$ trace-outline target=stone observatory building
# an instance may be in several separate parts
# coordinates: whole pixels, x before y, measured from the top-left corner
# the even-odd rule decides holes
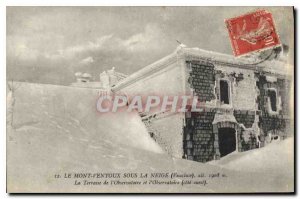
[[[122,92],[132,96],[153,93],[170,96],[184,94],[196,95],[204,108],[204,112],[194,112],[176,113],[167,111],[148,114],[141,113],[142,119],[148,129],[150,136],[169,154],[174,157],[203,162],[221,158],[232,152],[241,152],[261,147],[274,140],[285,139],[293,129],[289,129],[290,123],[289,110],[291,110],[289,103],[292,76],[287,75],[287,64],[279,60],[267,61],[259,63],[253,59],[238,58],[228,55],[202,50],[198,48],[188,48],[180,45],[173,53],[125,78],[111,88],[114,93]]]

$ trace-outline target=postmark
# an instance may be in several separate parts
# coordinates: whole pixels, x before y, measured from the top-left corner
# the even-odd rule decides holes
[[[224,20],[226,24],[228,30],[234,55],[239,56],[244,55],[248,53],[261,50],[266,49],[280,45],[279,37],[276,31],[273,18],[271,13],[265,10],[259,10],[240,16]]]

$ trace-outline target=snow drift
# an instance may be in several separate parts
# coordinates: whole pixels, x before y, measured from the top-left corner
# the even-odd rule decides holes
[[[239,153],[235,152],[228,155],[224,157],[218,161],[212,161],[211,164],[215,165],[232,170],[241,171],[258,172],[262,172],[262,173],[266,172],[270,173],[271,172],[278,172],[278,171],[286,173],[288,175],[294,170],[293,166],[294,160],[294,141],[292,137],[282,141],[275,141],[266,146],[262,148]]]
[[[88,141],[97,144],[105,142],[112,142],[112,145],[127,145],[141,149],[161,153],[162,151],[159,147],[149,136],[140,118],[137,113],[99,114],[96,110],[96,102],[98,95],[98,91],[94,89],[49,85],[44,85],[16,82],[15,85],[13,110],[12,127],[17,131],[26,131],[30,129],[43,129],[43,131],[49,130],[53,133],[59,133],[71,140],[76,139],[83,141]],[[12,98],[10,93],[8,96]]]

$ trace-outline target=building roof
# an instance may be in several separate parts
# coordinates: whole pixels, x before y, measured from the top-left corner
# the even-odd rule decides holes
[[[260,60],[253,58],[234,57],[234,56],[226,54],[210,51],[205,50],[198,48],[187,48],[183,46],[179,46],[174,52],[151,64],[141,69],[125,78],[112,88],[113,91],[117,91],[136,81],[156,72],[171,64],[176,62],[180,59],[191,60],[200,60],[223,66],[227,66],[246,69],[249,70],[254,70],[258,72],[262,72],[273,75],[281,76],[285,76],[289,75],[287,69],[289,64],[282,61],[275,60],[269,61],[265,61],[261,62]]]
[[[196,48],[183,48],[182,50],[186,57],[187,58],[194,59],[196,58],[209,61],[213,63],[222,65],[227,66],[242,68],[251,70],[255,70],[259,72],[262,72],[271,73],[275,75],[281,75],[285,76],[288,75],[288,63],[284,62],[285,61],[273,60],[261,60],[254,57],[246,57],[248,58],[240,57],[235,57],[231,55],[219,53],[218,52],[208,51],[202,49]]]

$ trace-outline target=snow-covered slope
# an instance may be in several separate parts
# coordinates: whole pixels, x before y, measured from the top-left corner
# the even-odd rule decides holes
[[[242,171],[257,172],[257,171],[264,172],[285,172],[287,175],[290,174],[293,169],[294,153],[293,155],[294,147],[294,142],[293,138],[289,138],[282,141],[273,142],[266,146],[262,148],[248,151],[240,153],[235,152],[226,156],[220,160],[211,162],[211,164],[215,165],[219,165],[221,167],[229,169],[238,171]]]
[[[14,94],[8,94],[10,101],[6,103],[12,114],[7,125],[7,187],[9,192],[126,192],[130,191],[137,192],[229,192],[244,192],[255,191],[259,192],[278,191],[289,191],[293,189],[293,176],[282,174],[281,169],[276,173],[263,173],[259,172],[249,174],[247,170],[236,171],[223,168],[218,165],[205,164],[181,159],[175,159],[162,152],[160,148],[149,136],[138,115],[131,113],[122,113],[106,115],[99,115],[96,110],[97,91],[92,89],[24,83],[14,83]],[[204,173],[208,176],[210,174],[224,173],[228,177],[222,178],[206,178],[208,183],[206,186],[196,185],[177,186],[163,185],[155,185],[139,187],[129,186],[106,187],[100,186],[75,186],[73,180],[67,179],[54,179],[55,174],[62,174],[72,172],[91,172],[122,172],[166,172],[193,173],[197,174]]]
[[[145,150],[149,150],[160,153],[162,152],[158,146],[149,136],[139,116],[135,113],[125,114],[127,113],[120,114],[100,115],[96,110],[97,90],[71,87],[48,85],[42,85],[26,83],[15,83],[16,91],[14,92],[15,104],[13,108],[13,120],[12,124],[16,132],[32,130],[48,130],[55,133],[59,133],[63,136],[70,140],[76,139],[82,142],[91,142],[95,144],[108,142],[112,146],[127,145]],[[138,137],[139,142],[135,141]]]

